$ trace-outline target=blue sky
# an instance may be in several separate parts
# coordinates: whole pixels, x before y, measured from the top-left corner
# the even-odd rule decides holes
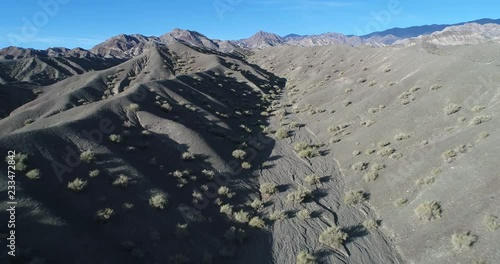
[[[0,17],[0,48],[12,45],[42,49],[56,46],[89,48],[114,35],[138,33],[146,35],[161,35],[175,28],[195,30],[211,38],[226,39],[237,39],[249,37],[259,30],[271,32],[284,36],[290,33],[303,34],[318,34],[328,32],[335,32],[360,35],[395,27],[405,27],[414,25],[456,23],[484,18],[500,18],[500,6],[497,0],[477,0],[473,1],[451,0],[341,0],[337,1],[319,0],[148,0],[140,1],[122,0],[118,1],[94,0],[2,0],[2,13]]]

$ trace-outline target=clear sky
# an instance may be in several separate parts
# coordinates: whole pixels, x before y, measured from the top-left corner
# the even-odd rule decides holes
[[[111,1],[102,0],[2,0],[0,19],[0,48],[12,45],[42,49],[49,47],[62,46],[70,48],[81,47],[88,49],[108,38],[123,33],[129,34],[136,33],[159,36],[176,28],[195,30],[211,38],[224,39],[239,39],[249,37],[259,30],[272,32],[282,36],[292,33],[301,34],[316,34],[331,32],[360,35],[395,27],[406,27],[415,25],[456,23],[485,18],[500,18],[500,5],[497,0],[343,0],[336,1],[320,0],[144,0],[140,1],[124,0]]]

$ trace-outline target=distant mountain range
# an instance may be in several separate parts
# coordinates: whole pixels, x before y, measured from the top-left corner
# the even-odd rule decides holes
[[[0,49],[0,59],[18,59],[36,57],[43,57],[114,58],[125,59],[134,57],[153,47],[168,45],[175,41],[179,41],[188,45],[201,48],[239,55],[246,55],[254,49],[262,49],[270,47],[283,45],[308,47],[313,46],[338,45],[346,45],[357,46],[361,45],[376,46],[399,45],[409,46],[422,42],[426,42],[438,45],[453,45],[474,44],[486,42],[500,42],[500,19],[481,19],[473,21],[447,25],[429,25],[404,28],[394,28],[379,32],[375,32],[362,36],[345,35],[338,33],[326,33],[318,35],[304,35],[290,34],[282,37],[276,34],[260,31],[249,38],[237,40],[223,40],[211,39],[198,32],[187,30],[176,29],[161,36],[146,36],[138,34],[127,35],[123,34],[113,37],[97,45],[89,50],[78,48],[73,49],[61,48],[50,48],[46,50],[40,50],[11,47]]]

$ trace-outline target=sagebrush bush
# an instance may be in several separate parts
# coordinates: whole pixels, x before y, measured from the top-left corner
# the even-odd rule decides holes
[[[313,185],[321,183],[321,179],[318,175],[314,174],[310,174],[312,175],[308,175],[304,178],[305,182],[311,185]]]
[[[300,151],[296,154],[301,158],[311,158],[316,157],[320,155],[318,150],[317,149],[317,148],[311,146],[306,149]]]
[[[90,150],[86,150],[80,154],[80,160],[84,162],[89,163],[93,162],[95,159],[95,154],[94,152]]]
[[[118,143],[122,142],[122,136],[120,135],[115,134],[111,134],[109,137],[109,140],[113,142]]]
[[[307,209],[302,209],[304,210],[300,210],[297,214],[297,217],[302,220],[309,219],[311,218],[311,212]]]
[[[328,228],[320,234],[319,238],[319,242],[336,249],[342,247],[345,241],[347,240],[348,236],[346,233],[341,230],[341,228],[337,226],[333,226]]]
[[[234,213],[233,216],[237,222],[243,223],[247,223],[249,220],[249,213],[242,210],[239,211]]]
[[[252,165],[248,162],[244,161],[246,162],[242,162],[241,165],[242,168],[247,170],[251,169]]]
[[[388,146],[386,146],[384,147],[377,152],[378,155],[382,157],[387,157],[391,155],[397,151],[393,148]]]
[[[379,175],[377,171],[372,171],[365,173],[365,175],[363,176],[363,180],[366,182],[370,182],[375,181],[378,177]]]
[[[394,206],[397,207],[399,207],[407,203],[408,201],[408,199],[404,198],[400,198],[398,199],[394,202]]]
[[[27,154],[17,153],[13,158],[15,164],[12,164],[14,166],[15,166],[15,170],[19,171],[23,171],[27,169],[27,162],[28,156]],[[9,162],[11,159],[7,156],[5,159],[5,160],[8,164]],[[10,166],[11,164],[9,164]]]
[[[263,228],[265,227],[265,223],[260,217],[256,216],[252,217],[248,222],[249,226],[256,228]]]
[[[275,137],[278,139],[283,139],[289,137],[289,130],[286,128],[282,128],[278,129],[275,133]]]
[[[500,223],[499,219],[495,216],[491,215],[485,215],[483,219],[483,223],[486,227],[488,229],[491,231],[495,231],[500,228]]]
[[[75,178],[74,180],[69,182],[67,186],[70,189],[77,192],[83,191],[86,187],[87,185],[87,181],[85,181],[79,178]]]
[[[484,106],[474,106],[471,110],[476,113],[478,113],[484,110],[485,109],[487,108]]]
[[[41,174],[39,169],[34,169],[32,170],[31,170],[26,173],[26,177],[30,179],[35,180],[40,178]]]
[[[371,170],[374,171],[378,171],[382,170],[386,168],[386,165],[385,164],[375,163],[371,166]]]
[[[257,198],[253,200],[250,205],[253,209],[258,210],[262,209],[264,207],[264,203],[258,198]]]
[[[303,202],[306,198],[311,198],[312,196],[312,195],[311,191],[301,186],[295,190],[291,192],[287,195],[287,201],[290,202],[295,203],[299,203]]]
[[[369,164],[370,163],[364,162],[356,162],[358,163],[354,163],[351,167],[352,170],[358,171],[362,171],[367,169]]]
[[[296,260],[296,264],[316,264],[316,258],[312,255],[305,251],[302,251],[298,253]]]
[[[243,150],[239,149],[237,149],[232,152],[232,156],[237,159],[241,159],[242,160],[246,157],[247,153]]]
[[[120,174],[112,183],[113,186],[123,187],[127,187],[131,179],[130,177],[122,174]]]
[[[269,219],[273,221],[284,220],[288,217],[287,216],[285,212],[281,210],[276,210],[269,213]]]
[[[454,233],[451,237],[451,242],[455,250],[458,250],[470,248],[477,240],[477,236],[471,234],[470,231],[466,231],[468,232],[464,232]]]
[[[96,212],[96,219],[101,222],[106,222],[110,220],[115,213],[113,209],[109,208],[103,208],[105,209],[101,209]]]
[[[480,116],[476,116],[471,120],[470,124],[473,125],[478,125],[486,122],[491,120],[491,116],[487,115],[484,115]]]
[[[376,230],[379,226],[379,222],[376,220],[372,219],[368,219],[364,221],[363,220],[362,226],[368,231],[372,232]]]
[[[277,188],[276,184],[272,183],[264,183],[262,184],[261,184],[259,189],[262,194],[271,195],[277,192]]]
[[[100,174],[100,170],[96,169],[89,172],[89,177],[94,178],[96,177]]]
[[[188,151],[187,151],[183,153],[182,154],[182,159],[185,160],[193,160],[195,159],[195,155],[192,153]]]
[[[436,201],[428,201],[419,205],[414,211],[417,217],[421,220],[431,221],[433,220],[440,219],[442,210],[441,209],[440,203]]]
[[[347,192],[346,191],[344,198],[344,202],[346,205],[350,205],[353,206],[363,202],[366,201],[366,196],[364,191],[360,190],[351,190]]]
[[[235,193],[232,193],[229,187],[225,186],[221,186],[220,188],[219,186],[218,193],[219,195],[229,197],[227,198],[232,198],[234,194]]]
[[[418,185],[427,185],[433,183],[435,180],[435,178],[431,176],[427,176],[427,177],[420,179],[416,180],[415,184]]]
[[[168,204],[168,198],[166,194],[162,192],[155,192],[150,196],[149,201],[150,206],[157,209],[164,209]]]
[[[455,160],[458,155],[458,153],[456,151],[452,150],[449,150],[445,151],[442,155],[443,159],[447,162],[451,162],[451,161]]]
[[[134,111],[134,112],[139,110],[140,108],[138,104],[134,103],[130,103],[127,108],[128,110],[133,111]]]
[[[402,134],[399,134],[395,136],[395,140],[400,141],[409,139],[412,136],[404,133],[400,133]]]
[[[448,104],[444,109],[444,110],[447,115],[451,115],[460,111],[462,107],[460,105],[452,103]]]
[[[232,215],[233,211],[233,206],[229,204],[224,204],[220,206],[220,212],[229,216],[230,215]]]
[[[385,147],[391,144],[389,141],[381,141],[379,142],[378,143],[378,147],[381,148]]]
[[[162,103],[164,104],[160,104],[162,105],[160,106],[162,110],[167,111],[165,112],[170,112],[172,110],[172,106],[168,103]]]
[[[297,152],[307,149],[309,146],[309,144],[305,142],[302,141],[297,143],[294,146],[294,150]]]

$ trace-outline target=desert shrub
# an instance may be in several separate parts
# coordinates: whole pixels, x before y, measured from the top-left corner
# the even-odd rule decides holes
[[[297,217],[302,220],[309,219],[311,218],[311,212],[307,209],[302,209],[304,210],[300,210],[297,214]]]
[[[17,153],[13,158],[13,159],[15,163],[15,170],[19,171],[23,171],[27,169],[27,162],[28,156],[27,154]],[[5,159],[5,160],[8,164],[10,160],[11,160],[8,155]]]
[[[315,174],[310,174],[312,175],[307,175],[304,179],[306,183],[311,184],[309,185],[319,184],[321,181],[319,176]]]
[[[241,165],[242,168],[247,170],[250,169],[251,169],[252,165],[248,162],[244,161],[246,162],[242,162]]]
[[[354,163],[351,167],[352,170],[358,171],[362,171],[367,169],[369,164],[370,163],[364,162],[356,162],[358,163]]]
[[[452,161],[458,156],[458,153],[456,151],[452,150],[449,150],[445,151],[442,155],[443,159],[447,162],[451,162]]]
[[[84,162],[89,163],[93,162],[95,160],[95,156],[94,152],[90,150],[86,150],[80,154],[80,160]]]
[[[312,195],[311,191],[303,187],[300,187],[294,191],[290,192],[287,196],[287,201],[290,202],[295,203],[299,203],[303,202],[306,198],[313,196]]]
[[[166,194],[161,192],[157,192],[155,193],[154,193],[150,196],[149,201],[150,206],[157,209],[164,209],[168,204],[168,198]]]
[[[466,231],[468,232],[464,232],[454,233],[451,237],[451,242],[455,250],[458,250],[470,248],[477,240],[477,236],[470,234],[470,231]]]
[[[67,186],[70,189],[76,192],[78,192],[82,191],[86,188],[87,184],[87,181],[85,181],[79,178],[77,178],[72,181],[69,182]]]
[[[232,226],[224,233],[224,237],[227,241],[231,242],[235,242],[236,241],[240,243],[243,243],[245,238],[246,238],[246,234],[244,230],[240,228],[236,229],[236,227]]]
[[[398,160],[402,158],[403,156],[403,154],[401,153],[394,153],[390,155],[389,158]]]
[[[96,177],[100,174],[100,170],[96,169],[89,172],[89,177],[94,178]]]
[[[194,203],[198,203],[199,201],[203,200],[203,194],[196,190],[194,190],[192,194],[193,201]]]
[[[249,225],[250,226],[256,228],[264,228],[265,226],[265,222],[259,217],[258,216],[254,216],[254,217],[250,219],[248,223]]]
[[[483,223],[486,227],[488,229],[492,231],[494,231],[500,228],[500,222],[496,216],[490,215],[485,215],[483,219]]]
[[[113,186],[123,187],[127,187],[131,179],[130,177],[122,174],[120,174],[112,183]]]
[[[300,151],[296,154],[301,158],[311,158],[319,156],[319,152],[316,147],[310,146],[308,148]]]
[[[115,213],[113,209],[109,208],[103,208],[105,209],[101,209],[96,212],[96,218],[98,221],[105,222],[109,221],[111,218]]]
[[[441,217],[441,213],[442,211],[439,202],[435,201],[428,201],[419,205],[414,211],[417,216],[420,220],[432,221],[433,220],[439,219]]]
[[[351,190],[347,192],[346,191],[344,198],[344,202],[346,205],[350,205],[353,206],[363,202],[366,200],[366,196],[363,190]]]
[[[330,144],[332,144],[340,142],[342,140],[339,138],[331,138],[329,141]]]
[[[111,134],[109,137],[109,140],[113,142],[118,143],[122,142],[122,136],[120,135],[115,134]]]
[[[344,232],[338,226],[334,226],[328,228],[320,234],[319,238],[319,242],[324,244],[333,248],[340,248],[348,238],[348,235]]]
[[[354,150],[352,154],[353,156],[354,157],[362,154],[361,153],[359,150]]]
[[[398,199],[393,203],[395,207],[399,207],[407,203],[408,201],[408,199],[404,198],[400,198]]]
[[[264,204],[260,199],[257,198],[253,200],[250,205],[253,209],[258,210],[259,210],[263,208]]]
[[[416,180],[415,184],[418,185],[427,185],[433,183],[435,180],[435,178],[431,176],[426,177],[421,179]]]
[[[378,171],[382,170],[386,168],[386,165],[385,164],[375,163],[371,166],[371,170],[374,171]]]
[[[444,109],[444,110],[447,115],[451,115],[455,113],[456,113],[461,110],[461,106],[457,104],[451,103],[447,105]]]
[[[240,212],[235,212],[233,215],[233,216],[237,222],[243,223],[247,223],[249,220],[249,213],[242,210],[238,211]]]
[[[375,181],[378,177],[379,175],[377,171],[369,171],[371,172],[367,172],[363,177],[364,181],[366,182],[370,182]]]
[[[409,139],[412,136],[407,134],[402,133],[400,134],[399,134],[395,136],[395,140],[400,141]]]
[[[32,170],[31,170],[26,173],[26,177],[32,180],[35,180],[40,178],[41,174],[39,169],[34,169]]]
[[[364,221],[363,220],[362,226],[368,231],[372,232],[376,230],[379,226],[379,222],[376,220],[372,219],[368,219]]]
[[[286,128],[281,128],[279,129],[275,132],[275,135],[278,140],[279,139],[283,139],[289,137],[289,130]]]
[[[353,89],[351,88],[347,88],[343,91],[346,93],[349,93],[353,91]]]
[[[246,157],[247,153],[243,150],[239,149],[232,151],[232,156],[235,158],[243,160]]]
[[[373,125],[374,123],[375,125],[375,121],[371,120],[367,120],[360,122],[360,125],[367,127],[369,127]]]
[[[195,159],[195,155],[192,153],[187,151],[183,153],[182,154],[182,159],[185,160],[193,160]]]
[[[34,120],[30,118],[31,119],[26,119],[24,122],[24,126],[26,126],[34,122]]]
[[[376,151],[376,149],[370,148],[371,149],[367,149],[365,152],[365,154],[369,155],[375,153]]]
[[[225,186],[221,186],[220,188],[219,186],[218,193],[219,195],[229,197],[227,198],[232,198],[234,195],[234,193],[232,193],[229,187]]]
[[[305,251],[301,251],[297,256],[296,260],[296,264],[316,264],[316,258],[312,255]]]
[[[309,146],[309,144],[305,142],[299,142],[294,145],[294,149],[296,152],[300,152],[299,151],[307,149]]]
[[[378,155],[382,157],[386,157],[391,155],[395,152],[397,151],[394,148],[387,146],[385,147],[384,147],[377,152]]]
[[[233,211],[233,206],[229,204],[224,204],[220,206],[220,212],[227,215],[232,215]]]
[[[362,84],[360,83],[365,83],[367,80],[368,79],[361,77],[363,78],[359,78],[357,81],[357,83]]]
[[[378,143],[378,147],[381,148],[385,147],[391,144],[389,141],[381,141],[379,142]]]
[[[352,101],[346,100],[345,99],[342,103],[343,106],[346,107],[352,104]]]
[[[213,170],[209,170],[206,169],[202,170],[202,174],[206,176],[209,179],[213,179],[215,175],[215,172]]]
[[[471,110],[474,112],[478,113],[484,110],[485,109],[487,108],[484,106],[474,106]]]
[[[182,224],[178,223],[176,226],[175,232],[175,236],[179,239],[183,239],[189,236],[188,224]]]
[[[408,91],[412,93],[413,93],[421,89],[420,87],[416,86],[413,87],[408,90]]]
[[[487,132],[483,131],[484,132],[479,133],[479,138],[483,139],[488,137],[489,136],[491,135]]]
[[[172,110],[172,106],[168,103],[162,103],[164,104],[160,104],[162,105],[160,106],[162,110],[164,110],[166,112],[170,112]]]
[[[435,84],[431,86],[430,89],[432,91],[437,90],[443,87],[442,86],[441,84]]]
[[[273,221],[284,220],[288,217],[287,216],[285,212],[280,210],[275,210],[269,214],[269,219]]]
[[[127,108],[128,110],[133,111],[134,111],[134,112],[139,110],[140,109],[139,105],[134,103],[130,103]]]
[[[379,108],[370,108],[369,110],[368,108],[368,113],[372,113],[373,114],[378,112],[379,110]]]
[[[277,188],[276,184],[270,183],[263,183],[262,185],[261,183],[259,190],[262,194],[271,195],[277,192]]]
[[[473,125],[478,125],[486,122],[491,120],[491,116],[487,115],[484,115],[480,116],[476,116],[471,120],[470,124]]]

